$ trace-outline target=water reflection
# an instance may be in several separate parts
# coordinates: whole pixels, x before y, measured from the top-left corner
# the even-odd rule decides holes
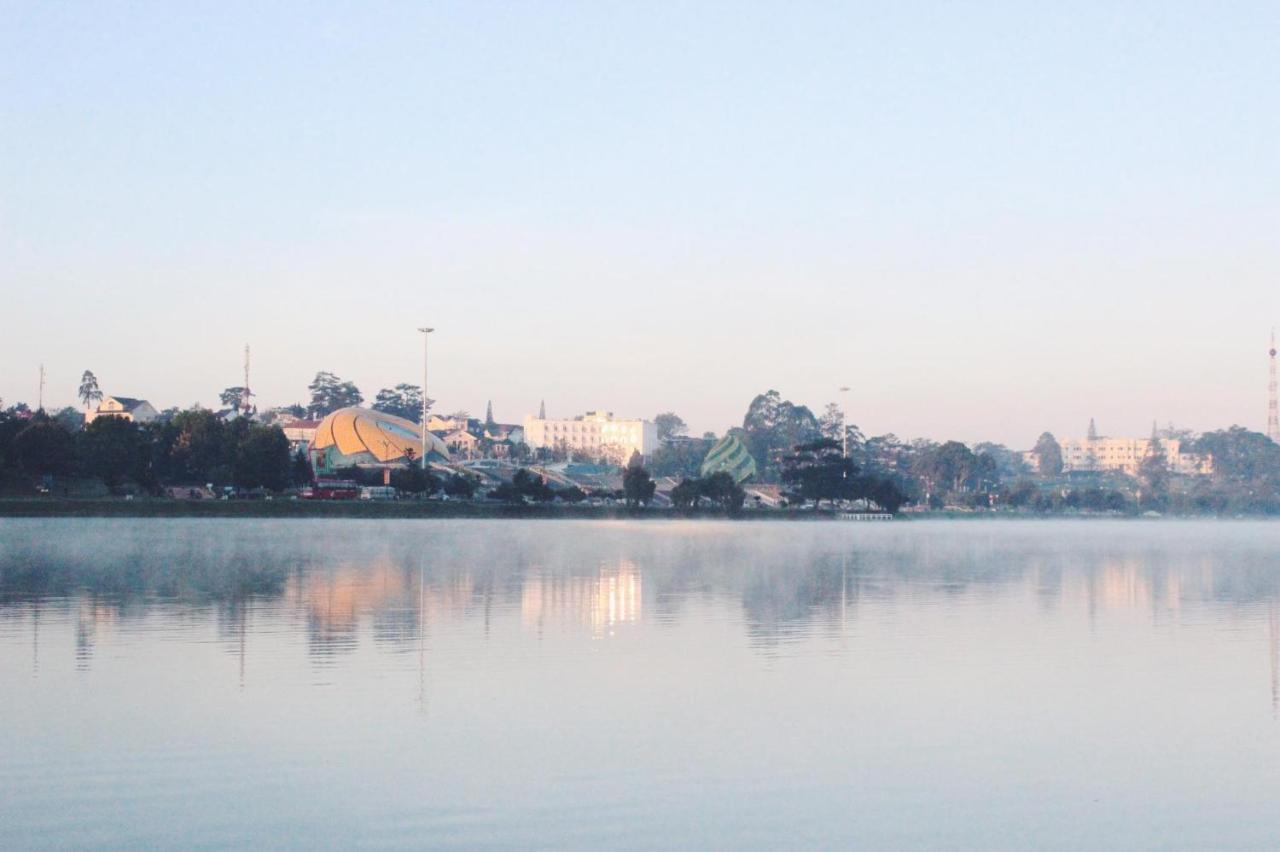
[[[73,613],[76,665],[91,668],[96,647],[123,624],[161,614],[171,622],[212,620],[220,636],[243,654],[246,631],[301,616],[311,657],[326,664],[356,651],[363,640],[395,654],[419,650],[427,623],[478,620],[487,636],[495,618],[517,613],[521,628],[539,636],[552,626],[606,639],[625,625],[672,622],[692,603],[737,600],[748,642],[764,649],[821,631],[841,632],[867,600],[875,606],[1027,595],[1044,613],[1083,608],[1092,622],[1110,613],[1177,620],[1188,606],[1266,607],[1268,628],[1274,637],[1280,574],[1269,528],[1187,525],[1160,544],[1126,529],[1117,534],[1078,538],[1066,549],[1044,525],[1002,532],[923,525],[871,533],[828,527],[761,543],[776,530],[768,525],[693,525],[662,528],[607,528],[585,542],[570,525],[500,524],[493,531],[464,523],[431,528],[351,523],[358,535],[308,535],[284,523],[246,523],[234,536],[217,524],[175,521],[9,521],[0,555],[0,618],[28,620],[34,650],[43,612]]]
[[[520,603],[521,622],[526,628],[542,634],[548,620],[584,626],[596,637],[612,635],[616,627],[640,621],[642,610],[642,582],[640,573],[632,560],[622,559],[614,566],[603,566],[592,576],[567,576],[538,569],[532,570],[522,583]]]
[[[209,845],[245,845],[246,828],[321,825],[327,833],[281,834],[281,844],[516,845],[534,823],[568,846],[604,845],[600,825],[616,824],[635,845],[672,845],[648,815],[662,813],[711,845],[839,845],[848,832],[879,826],[865,846],[908,847],[920,813],[984,813],[973,792],[1002,798],[996,811],[1034,821],[1047,800],[1097,808],[1119,799],[1105,834],[1079,838],[1081,846],[1140,844],[1144,837],[1115,835],[1153,803],[1124,794],[1186,783],[1170,801],[1211,800],[1212,808],[1168,807],[1162,818],[1208,820],[1184,827],[1188,842],[1267,823],[1270,803],[1248,797],[1277,783],[1280,681],[1280,525],[1189,523],[904,523],[900,524],[191,521],[0,521],[0,730],[0,790],[0,846],[58,845],[167,846],[174,837],[138,834],[139,826],[170,824],[174,776],[189,778],[211,798]],[[976,834],[954,837],[959,846],[1030,845],[1045,835]],[[384,834],[347,836],[327,815],[363,814],[359,828]],[[68,813],[81,814],[98,833],[56,833]],[[1071,819],[1059,826],[1063,838],[1096,823]],[[106,778],[127,792],[87,787],[84,778]],[[253,803],[237,797],[242,778],[255,779]],[[1159,785],[1137,772],[1163,764]]]

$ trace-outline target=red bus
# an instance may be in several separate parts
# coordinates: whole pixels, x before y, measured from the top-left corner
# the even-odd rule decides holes
[[[329,500],[354,500],[359,497],[360,491],[358,484],[352,480],[328,479],[317,479],[314,486],[303,489],[300,496],[304,499]]]

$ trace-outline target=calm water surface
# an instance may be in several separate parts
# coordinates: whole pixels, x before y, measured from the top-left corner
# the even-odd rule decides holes
[[[410,521],[0,520],[0,848],[71,847],[627,846],[1100,847],[1272,847],[1280,841],[1280,524],[1201,522],[945,522],[880,524]]]

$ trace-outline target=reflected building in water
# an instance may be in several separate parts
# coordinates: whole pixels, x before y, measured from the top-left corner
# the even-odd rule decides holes
[[[541,634],[549,622],[583,625],[589,628],[593,636],[609,636],[617,626],[639,622],[642,614],[643,588],[641,572],[633,561],[622,559],[614,567],[601,567],[595,575],[587,576],[561,574],[534,568],[524,581],[520,604],[521,620],[524,627]]]

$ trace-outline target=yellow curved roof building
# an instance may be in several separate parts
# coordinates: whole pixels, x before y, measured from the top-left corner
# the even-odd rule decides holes
[[[420,426],[408,420],[387,413],[359,407],[348,407],[332,412],[323,419],[316,430],[313,449],[322,455],[324,467],[404,463],[422,456]],[[447,447],[438,437],[428,433],[428,452],[437,454],[445,459],[449,458]]]

